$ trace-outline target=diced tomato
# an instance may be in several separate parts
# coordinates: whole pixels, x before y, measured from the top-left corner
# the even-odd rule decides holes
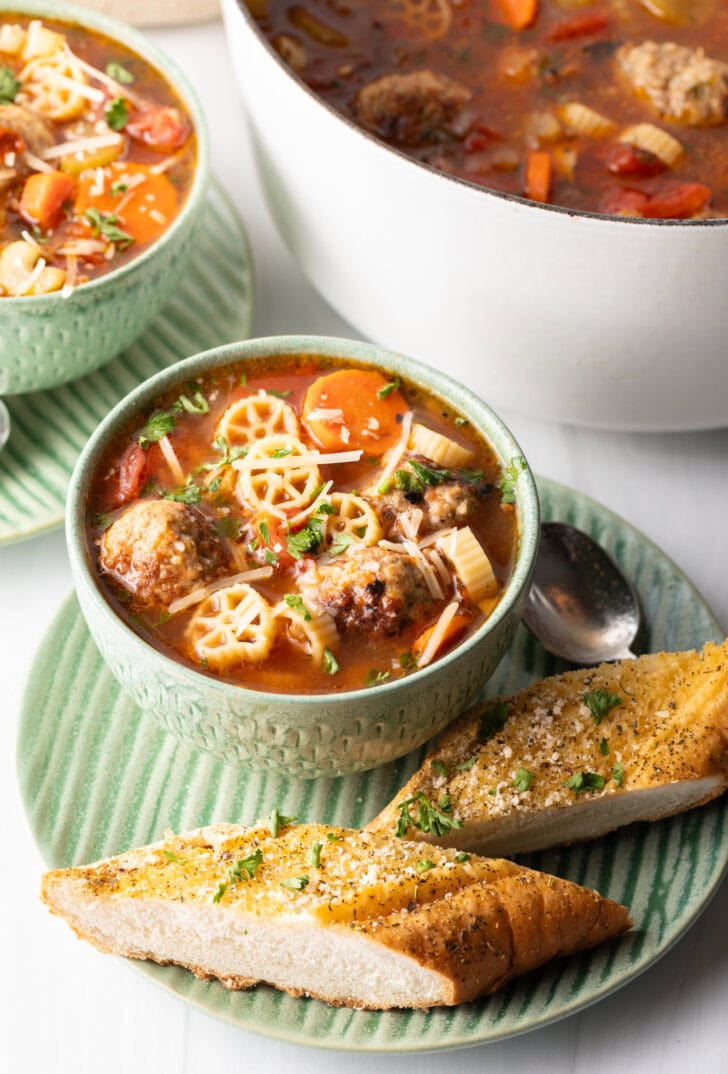
[[[115,483],[112,488],[110,498],[110,507],[120,507],[137,497],[146,481],[148,460],[145,452],[138,443],[134,442],[128,446],[120,459],[112,478]]]
[[[606,151],[606,165],[609,171],[618,175],[628,175],[638,177],[650,177],[661,173],[666,167],[663,161],[653,153],[630,144],[621,143],[609,146]]]
[[[276,559],[271,565],[276,569],[282,571],[290,569],[296,562],[287,550],[287,530],[285,521],[268,515],[257,518],[254,523],[254,527],[261,550],[272,552]]]
[[[484,150],[489,148],[497,141],[501,140],[501,135],[496,131],[482,124],[476,123],[468,133],[465,139],[464,146],[466,152],[475,152]]]
[[[667,184],[659,191],[651,196],[642,212],[645,217],[667,219],[683,219],[690,218],[704,208],[711,195],[710,188],[704,184],[696,182],[683,183],[675,181]]]
[[[26,147],[25,142],[21,135],[9,128],[0,126],[0,156],[4,156],[5,154],[12,153],[19,155],[25,152]]]
[[[547,40],[551,42],[560,42],[574,39],[579,37],[592,36],[600,33],[608,27],[608,20],[605,15],[597,12],[576,15],[557,24],[547,35]]]
[[[177,108],[159,107],[149,105],[133,113],[125,128],[126,133],[132,138],[143,143],[154,150],[168,152],[181,148],[189,136],[191,129],[190,125]]]
[[[643,191],[622,187],[612,187],[606,191],[601,207],[603,212],[610,214],[617,214],[642,215],[644,207],[648,201],[648,197]]]

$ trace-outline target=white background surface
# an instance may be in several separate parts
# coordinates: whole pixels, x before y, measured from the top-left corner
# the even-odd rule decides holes
[[[352,1074],[376,1070],[388,1074],[433,1074],[444,1066],[455,1074],[535,1072],[542,1074],[605,1074],[637,1070],[642,1074],[728,1071],[728,913],[726,884],[696,926],[658,965],[617,994],[567,1021],[501,1044],[438,1055],[388,1057],[330,1053],[275,1043],[216,1021],[161,991],[120,961],[97,954],[41,908],[37,895],[42,866],[20,806],[15,777],[15,733],[23,686],[37,642],[71,585],[62,532],[0,550],[0,818],[0,1068],[10,1074],[46,1071],[80,1074],[203,1074],[244,1070],[328,1074],[345,1067]],[[690,435],[618,435],[554,426],[503,413],[536,470],[599,499],[646,533],[688,573],[714,610],[724,628],[728,627],[728,431]],[[353,334],[305,282],[275,234],[255,180],[242,117],[219,25],[154,32],[154,38],[186,68],[201,97],[211,127],[213,167],[243,214],[253,246],[257,273],[256,335],[290,332]]]

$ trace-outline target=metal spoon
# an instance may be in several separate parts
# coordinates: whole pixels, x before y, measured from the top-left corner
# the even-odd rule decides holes
[[[632,586],[612,559],[594,540],[581,530],[563,523],[548,522],[541,525],[541,539],[533,581],[523,618],[526,625],[548,651],[574,664],[592,665],[605,661],[636,657],[631,648],[640,629],[641,617],[638,599]]]

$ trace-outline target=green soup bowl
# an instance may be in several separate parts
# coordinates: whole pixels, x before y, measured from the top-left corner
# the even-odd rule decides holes
[[[131,344],[158,313],[172,294],[193,252],[195,234],[200,221],[208,179],[208,140],[204,117],[196,95],[181,70],[142,35],[121,22],[60,0],[11,0],[0,13],[0,22],[20,16],[57,20],[99,32],[131,49],[166,78],[180,99],[193,125],[197,140],[197,166],[189,194],[172,225],[144,251],[116,269],[71,291],[67,296],[60,291],[38,296],[0,298],[0,394],[12,395],[47,389],[84,375],[106,363]]]
[[[376,367],[390,377],[400,374],[464,414],[490,444],[504,467],[522,452],[508,429],[483,401],[444,374],[418,362],[367,343],[317,336],[280,336],[230,344],[194,356],[144,382],[115,407],[87,443],[72,477],[67,508],[67,542],[78,599],[91,633],[109,667],[129,696],[165,728],[189,745],[245,768],[261,768],[300,778],[344,775],[381,765],[413,750],[442,729],[475,699],[511,643],[528,592],[538,546],[539,506],[534,480],[527,464],[518,474],[514,493],[519,535],[513,573],[496,610],[476,632],[432,664],[401,679],[368,688],[316,695],[268,693],[224,682],[176,661],[146,642],[118,616],[104,594],[89,551],[85,525],[91,481],[109,446],[133,421],[148,413],[159,396],[229,363],[289,356],[328,356]]]

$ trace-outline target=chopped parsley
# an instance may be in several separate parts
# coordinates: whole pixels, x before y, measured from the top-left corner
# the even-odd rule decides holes
[[[456,416],[454,419],[454,424],[457,426],[461,426],[468,423],[468,419],[461,416]]]
[[[287,605],[291,608],[299,613],[303,618],[307,622],[311,621],[311,615],[303,600],[302,596],[298,594],[288,593],[284,598]]]
[[[268,827],[272,836],[277,838],[281,829],[293,823],[297,820],[297,815],[287,816],[282,814],[274,807],[266,821]]]
[[[464,852],[458,852],[455,856],[455,861],[459,863],[463,863],[470,860],[470,855]]]
[[[436,863],[429,859],[418,860],[415,866],[417,873],[420,874],[424,873],[434,868]]]
[[[122,251],[135,242],[133,236],[117,227],[118,217],[113,213],[104,213],[92,206],[85,211],[86,220],[91,224],[93,236],[101,236],[109,242],[118,246]]]
[[[271,388],[267,390],[269,394],[281,399],[285,399],[289,397],[292,393],[292,389],[288,389],[282,391]]]
[[[476,762],[476,755],[474,755],[465,761],[460,763],[456,766],[456,771],[466,771],[472,769]]]
[[[175,428],[176,422],[176,417],[174,413],[170,411],[157,411],[151,415],[147,422],[137,435],[138,442],[142,448],[147,448],[150,444],[155,443],[167,435]]]
[[[95,528],[103,532],[110,526],[113,520],[111,514],[107,512],[101,512],[94,515],[92,523]]]
[[[123,194],[128,191],[128,184],[122,181],[115,181],[110,188],[110,194],[115,197]]]
[[[498,487],[501,492],[501,499],[503,504],[511,504],[515,503],[515,488],[519,475],[526,469],[527,465],[525,458],[519,455],[514,457],[507,466],[503,467],[501,471],[501,477],[498,483]]]
[[[533,779],[533,774],[530,770],[520,767],[517,771],[512,786],[520,792],[527,792],[531,787]]]
[[[372,687],[384,683],[390,679],[391,675],[390,671],[380,671],[377,669],[370,669],[365,679],[365,687]]]
[[[187,864],[187,859],[184,859],[171,852],[167,850],[163,850],[162,852],[165,858],[170,861],[176,864],[183,866]]]
[[[119,63],[111,60],[106,66],[106,73],[108,77],[113,79],[119,83],[126,85],[131,85],[134,81],[134,75]]]
[[[610,748],[609,743],[607,739],[603,737],[600,741],[599,746],[600,751],[602,755],[606,756],[610,753]]]
[[[341,841],[342,837],[337,835],[333,832],[327,832],[327,841],[334,842]]]
[[[351,535],[345,532],[337,534],[329,550],[332,555],[340,555],[349,547],[353,539]]]
[[[122,130],[126,127],[129,117],[126,102],[123,97],[115,97],[110,103],[105,112],[106,122],[111,129],[118,132]]]
[[[504,702],[497,702],[486,709],[480,716],[478,728],[478,737],[481,742],[486,742],[505,726],[509,713],[507,704]]]
[[[164,491],[161,496],[165,499],[190,505],[198,504],[201,500],[201,491],[198,485],[188,480],[186,485],[170,491]]]
[[[309,884],[309,877],[305,875],[283,879],[280,883],[280,886],[295,891],[301,891]]]
[[[160,614],[155,625],[160,626],[164,625],[172,616],[167,610],[163,610]]]
[[[264,518],[259,524],[259,531],[262,538],[265,544],[270,544],[270,532],[268,523]]]
[[[323,667],[325,672],[329,675],[334,675],[338,673],[340,669],[338,662],[329,648],[325,646],[323,654]]]
[[[623,784],[624,777],[623,766],[622,762],[617,762],[613,769],[612,778],[617,786],[621,788]]]
[[[442,795],[436,805],[431,802],[423,792],[419,792],[414,796],[405,800],[397,805],[399,816],[395,830],[395,835],[400,838],[404,838],[409,828],[413,827],[425,833],[431,833],[437,836],[444,836],[452,829],[459,829],[463,827],[463,822],[460,818],[453,816],[450,796],[446,794]],[[417,806],[416,816],[413,818],[411,811],[412,804]]]
[[[241,531],[241,523],[239,517],[232,515],[222,515],[216,520],[214,528],[217,535],[229,539],[236,540],[240,537]],[[217,479],[217,486],[213,490],[213,487],[216,483],[214,480],[210,486],[210,491],[215,491],[219,485],[219,479]]]
[[[451,478],[451,471],[428,466],[411,458],[407,464],[411,469],[397,469],[394,474],[394,483],[396,488],[406,493],[422,494],[427,486],[436,487]]]
[[[604,788],[606,781],[604,777],[596,773],[588,772],[580,772],[575,774],[565,781],[564,785],[578,795],[591,791],[600,791]]]
[[[279,561],[279,557],[277,553],[270,549],[266,549],[264,553],[264,557],[266,564],[273,566],[277,566]]]
[[[312,844],[308,852],[307,859],[307,864],[314,868],[320,868],[320,863],[321,853],[323,846],[322,842],[315,841]]]
[[[323,522],[321,516],[322,512],[319,510],[312,516],[304,527],[294,533],[289,533],[287,537],[287,549],[290,555],[296,560],[300,559],[307,553],[316,551],[323,540]]]
[[[263,859],[262,850],[259,848],[246,857],[237,861],[229,870],[229,879],[230,883],[236,883],[244,878],[249,879],[253,879]]]
[[[221,882],[218,887],[217,891],[213,897],[213,903],[217,904],[221,900],[228,888],[228,884],[224,882]]]
[[[208,666],[208,659],[207,657],[203,657],[200,661],[200,666],[203,670],[207,670]]]
[[[406,671],[413,670],[417,667],[417,661],[412,652],[408,651],[400,654],[398,659],[401,668]]]
[[[17,79],[9,66],[2,66],[0,69],[0,104],[6,104],[14,101],[17,94],[20,88],[21,84]]]
[[[377,391],[377,397],[380,399],[384,399],[391,395],[395,390],[399,388],[401,383],[399,379],[396,376],[394,380],[388,383]]]
[[[198,390],[194,393],[192,401],[186,394],[181,394],[178,399],[176,405],[180,407],[190,414],[205,414],[209,413],[209,405],[206,400],[201,391]]]
[[[239,446],[230,448],[224,436],[218,436],[213,442],[213,446],[219,451],[222,457],[219,461],[211,463],[202,464],[198,469],[203,470],[215,470],[231,464],[238,459],[245,456],[249,450],[247,446]],[[197,411],[200,413],[205,413],[208,411]]]
[[[247,385],[247,376],[245,373],[241,373],[239,377],[239,381],[240,385],[245,386]]]
[[[439,775],[447,779],[449,774],[447,767],[443,761],[438,759],[430,761],[431,768]]]
[[[292,454],[292,449],[283,448],[279,448],[274,450],[271,457],[275,459],[281,459],[291,454]]]
[[[614,708],[622,704],[622,698],[615,694],[614,695],[603,689],[586,692],[581,699],[592,714],[596,725],[599,726],[603,718]]]

